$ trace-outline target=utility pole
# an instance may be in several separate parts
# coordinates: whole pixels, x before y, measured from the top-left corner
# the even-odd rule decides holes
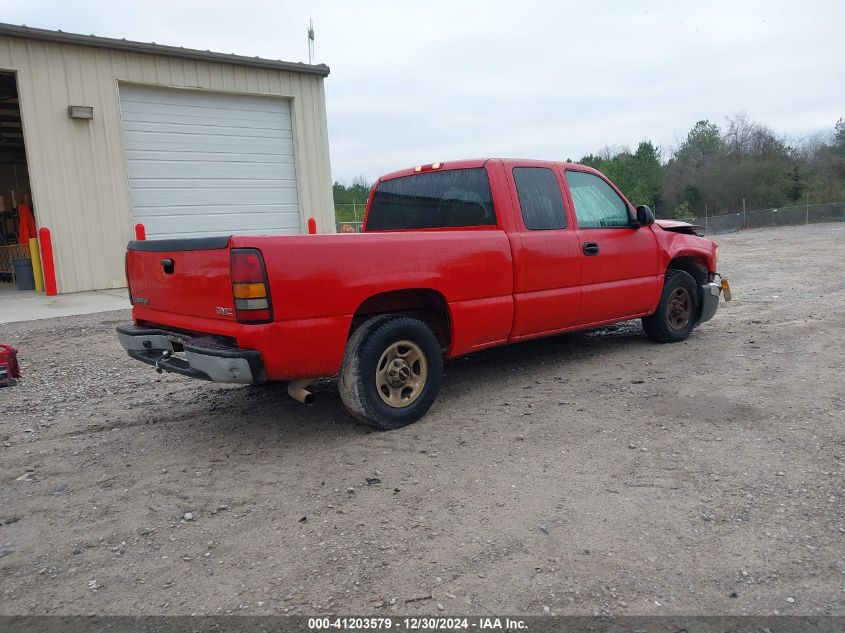
[[[309,19],[309,26],[307,31],[308,41],[308,51],[309,65],[313,63],[314,51],[314,43],[315,37],[313,23],[313,19]]]

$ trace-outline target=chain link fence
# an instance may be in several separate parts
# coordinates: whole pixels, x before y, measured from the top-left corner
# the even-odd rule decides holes
[[[770,209],[749,210],[732,213],[722,213],[717,215],[699,216],[679,219],[704,227],[704,234],[725,233],[747,228],[759,228],[831,222],[845,222],[845,201],[836,203],[795,205]],[[362,230],[365,203],[351,203],[349,204],[335,204],[336,230],[342,233],[356,233]]]
[[[797,225],[831,222],[845,222],[845,201],[836,203],[795,205],[769,209],[751,210],[708,216],[700,216],[681,219],[685,221],[704,227],[705,234],[715,234],[729,232],[747,228],[758,228]]]
[[[334,205],[336,222],[336,230],[342,233],[361,232],[366,205],[366,203],[342,203]]]

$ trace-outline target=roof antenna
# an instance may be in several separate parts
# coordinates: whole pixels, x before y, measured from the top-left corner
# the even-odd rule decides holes
[[[309,19],[309,26],[307,31],[308,41],[308,47],[309,65],[313,63],[314,51],[314,43],[315,37],[313,23],[313,19]]]

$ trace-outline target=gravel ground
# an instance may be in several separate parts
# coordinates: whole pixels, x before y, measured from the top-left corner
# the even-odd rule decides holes
[[[16,388],[0,389],[0,614],[368,613],[389,615],[426,613],[603,614],[845,614],[845,552],[843,383],[845,232],[841,224],[751,231],[721,237],[722,267],[732,281],[735,299],[681,345],[652,345],[636,322],[489,351],[448,363],[441,395],[427,418],[395,432],[372,432],[347,417],[332,381],[319,384],[317,405],[307,408],[287,398],[284,386],[221,387],[155,372],[125,357],[112,331],[128,311],[6,325],[0,338],[19,346],[26,377]]]

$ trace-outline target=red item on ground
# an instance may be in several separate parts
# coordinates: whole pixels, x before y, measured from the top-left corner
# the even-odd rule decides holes
[[[18,206],[19,227],[18,234],[18,240],[19,244],[28,244],[30,238],[37,238],[37,231],[33,213],[29,205],[23,203]]]
[[[20,367],[17,358],[17,350],[11,346],[0,344],[0,386],[8,386],[13,384],[15,380],[21,377]]]

